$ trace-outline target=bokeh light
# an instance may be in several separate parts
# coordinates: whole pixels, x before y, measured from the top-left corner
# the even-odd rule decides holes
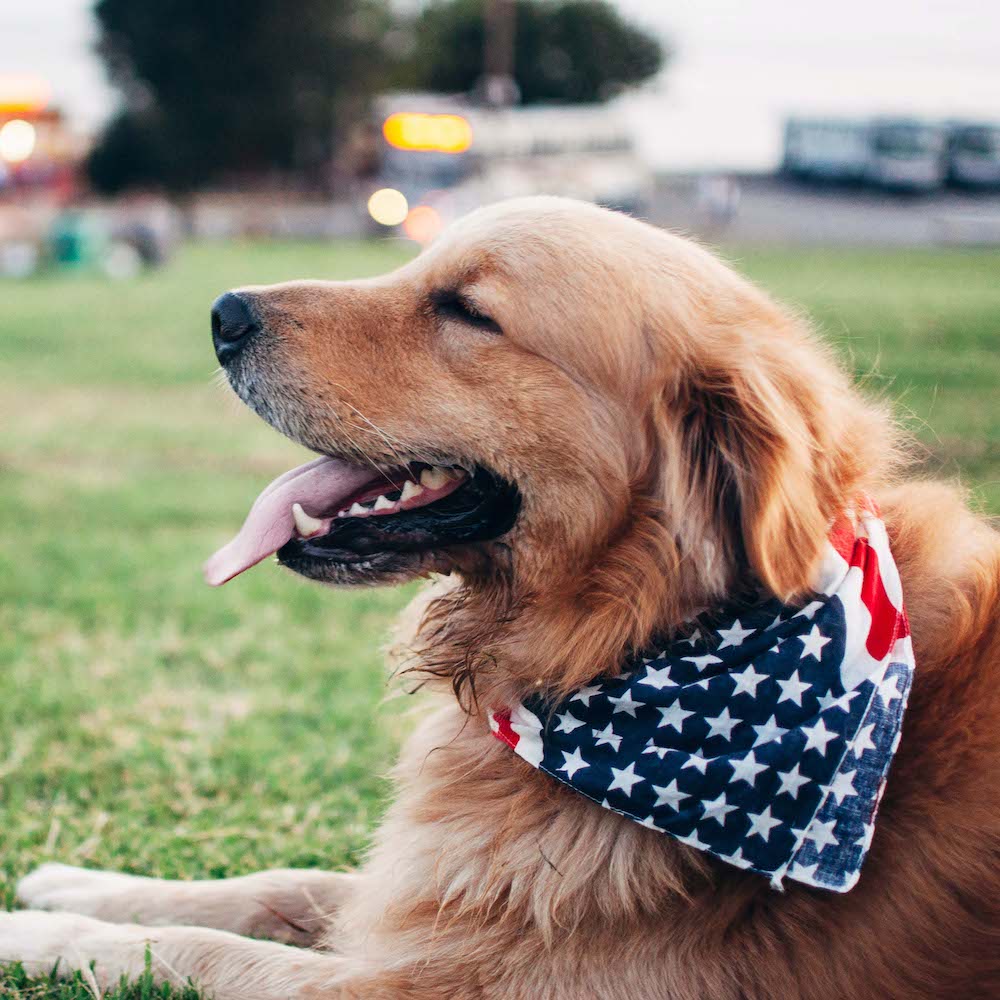
[[[0,113],[11,114],[35,113],[46,107],[51,99],[51,89],[46,79],[34,74],[0,73]]]
[[[400,191],[390,188],[383,188],[374,192],[368,200],[368,211],[372,218],[378,223],[385,226],[396,226],[402,223],[406,219],[409,209],[407,199]]]
[[[437,152],[456,154],[467,151],[472,143],[472,130],[468,121],[461,116],[450,114],[428,114],[400,112],[388,116],[383,125],[383,136],[391,146],[403,150]]]
[[[34,150],[36,142],[36,129],[31,123],[22,119],[12,119],[0,127],[0,159],[12,164],[18,164],[28,159]]]
[[[443,227],[443,221],[439,212],[431,206],[419,205],[409,211],[403,224],[403,230],[409,238],[421,244],[430,243],[440,232]]]

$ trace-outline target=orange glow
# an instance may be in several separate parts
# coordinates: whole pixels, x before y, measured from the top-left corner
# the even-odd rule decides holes
[[[51,98],[51,88],[43,78],[28,74],[0,74],[0,114],[28,114],[44,110]]]
[[[403,230],[409,238],[421,244],[430,243],[440,232],[443,227],[443,221],[438,211],[428,205],[419,205],[410,210],[403,224]]]
[[[448,114],[429,114],[398,112],[389,116],[383,124],[383,135],[387,142],[395,148],[413,151],[429,151],[456,154],[468,150],[472,142],[472,130],[468,121],[461,116]]]

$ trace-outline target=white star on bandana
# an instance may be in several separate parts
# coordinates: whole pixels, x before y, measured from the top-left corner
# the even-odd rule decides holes
[[[780,727],[776,723],[776,716],[772,715],[768,721],[762,724],[752,726],[757,734],[757,737],[754,743],[755,747],[780,739],[788,732],[787,728]]]
[[[771,808],[769,805],[758,814],[748,813],[748,817],[751,821],[750,829],[747,832],[747,837],[757,835],[761,837],[766,841],[770,839],[772,829],[776,826],[780,825],[781,821],[771,816]]]
[[[618,752],[622,739],[622,737],[614,732],[611,722],[602,730],[593,730],[595,741],[595,746],[607,745],[611,746],[614,751]]]
[[[807,636],[800,636],[800,640],[803,644],[803,649],[801,655],[802,660],[810,655],[819,661],[822,656],[822,648],[832,640],[821,634],[818,626],[814,625]]]
[[[717,648],[721,650],[729,646],[738,646],[742,644],[745,638],[753,634],[756,630],[743,628],[739,619],[736,619],[730,628],[717,630],[718,634],[722,640]]]
[[[720,658],[710,654],[698,656],[687,656],[682,658],[686,661],[694,663],[699,672],[705,669],[710,665],[722,662]]]
[[[557,715],[559,723],[555,730],[558,732],[571,732],[577,728],[585,725],[584,722],[576,718],[570,713],[566,713]]]
[[[731,697],[744,693],[748,694],[752,698],[756,696],[756,690],[758,685],[763,681],[767,679],[769,675],[757,672],[752,664],[744,670],[731,675],[735,681],[735,685],[731,693]]]
[[[777,682],[782,692],[781,696],[777,699],[778,704],[786,700],[791,700],[797,705],[802,706],[802,694],[810,690],[811,685],[800,680],[799,671],[796,670],[791,677],[786,680],[779,679]]]
[[[808,785],[811,779],[801,774],[799,763],[786,772],[779,772],[781,784],[778,790],[777,794],[787,793],[794,798],[797,798],[799,790],[803,785]]]
[[[578,770],[591,766],[583,759],[581,751],[577,748],[573,753],[569,753],[562,751],[564,759],[564,763],[558,770],[563,771],[567,774],[568,778],[572,779]]]
[[[756,783],[757,776],[767,769],[767,765],[757,761],[754,750],[752,750],[742,758],[737,758],[730,761],[733,769],[731,782],[745,781],[752,786]]]
[[[609,702],[614,705],[614,712],[617,713],[621,712],[626,713],[634,718],[636,717],[636,710],[644,703],[632,700],[628,693],[618,697],[608,695]]]
[[[680,800],[691,797],[679,790],[676,777],[666,787],[652,786],[657,796],[655,805],[658,807],[666,805],[676,811],[679,807]]]
[[[710,762],[705,758],[697,754],[688,754],[681,768],[694,768],[704,775]]]
[[[714,718],[705,718],[710,728],[708,733],[706,739],[718,735],[729,741],[733,728],[740,724],[740,720],[731,717],[728,708],[724,708],[721,714]]]
[[[855,770],[848,772],[839,772],[830,786],[830,794],[836,799],[838,804],[842,803],[846,797],[858,795],[853,780],[857,772]]]
[[[832,740],[836,738],[836,732],[828,730],[822,718],[819,718],[815,725],[811,727],[803,727],[802,732],[806,735],[807,739],[804,749],[804,752],[814,748],[825,755],[827,744]]]
[[[668,686],[675,686],[670,678],[671,671],[669,666],[659,668],[655,668],[647,664],[645,677],[639,683],[650,685],[659,691]]]
[[[647,780],[641,776],[635,774],[635,762],[629,764],[626,768],[620,769],[612,767],[611,771],[614,777],[608,788],[608,792],[618,789],[623,790],[626,795],[631,795],[633,786],[638,783]]]
[[[727,814],[737,810],[738,806],[728,804],[725,792],[723,790],[715,800],[703,802],[704,808],[703,817],[706,819],[714,819],[724,825]]]
[[[813,841],[819,849],[828,845],[835,845],[839,842],[834,834],[835,821],[816,821],[804,835],[804,839]]]
[[[591,698],[601,693],[602,687],[600,684],[583,687],[572,696],[570,701],[581,701],[585,706],[589,707]]]
[[[898,685],[898,677],[886,675],[878,686],[878,695],[882,700],[885,707],[888,708],[893,700],[898,699],[901,695]]]
[[[679,700],[667,708],[659,708],[662,718],[660,723],[660,727],[671,726],[681,733],[684,720],[694,715],[693,711],[683,709]]]

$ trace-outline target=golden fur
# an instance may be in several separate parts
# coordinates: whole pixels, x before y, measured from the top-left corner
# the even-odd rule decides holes
[[[805,323],[694,244],[621,216],[560,199],[525,199],[482,210],[459,223],[417,260],[385,278],[351,283],[296,283],[253,290],[273,337],[254,407],[282,430],[322,451],[356,451],[390,463],[397,452],[471,456],[519,485],[525,501],[518,523],[504,540],[435,555],[420,569],[453,574],[419,599],[395,648],[399,667],[439,691],[440,702],[403,747],[393,802],[360,872],[314,885],[308,898],[338,909],[327,930],[310,933],[332,957],[290,969],[297,953],[278,948],[224,975],[222,938],[164,939],[174,962],[212,986],[217,997],[501,1000],[636,1000],[854,1000],[1000,997],[1000,663],[1000,540],[951,487],[901,478],[900,439],[884,407],[865,399]],[[512,704],[534,690],[565,693],[617,667],[626,653],[751,577],[784,598],[807,590],[831,519],[863,491],[883,507],[912,622],[917,671],[902,740],[860,884],[844,896],[790,884],[786,892],[594,805],[523,763],[489,734],[485,706]],[[266,922],[276,905],[299,932],[309,919],[285,872],[270,875],[282,902],[263,906],[263,881],[249,898],[235,887],[210,926],[297,940]],[[503,338],[439,322],[426,305],[430,289],[458,288],[503,326]],[[146,922],[200,922],[188,888],[144,888]],[[120,921],[125,897],[67,907],[44,868],[22,892],[27,901]],[[107,943],[104,964],[125,969],[126,960]]]

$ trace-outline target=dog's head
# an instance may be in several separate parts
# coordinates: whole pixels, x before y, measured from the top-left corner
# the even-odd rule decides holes
[[[709,253],[681,239],[621,215],[563,199],[533,198],[502,203],[467,216],[412,262],[382,278],[348,282],[296,282],[229,292],[217,302],[213,318],[216,349],[231,385],[243,401],[279,430],[326,457],[265,490],[238,541],[210,566],[216,583],[276,549],[281,563],[311,578],[338,584],[392,582],[432,572],[458,571],[471,587],[501,589],[542,627],[555,662],[588,631],[613,639],[589,644],[595,657],[613,656],[747,577],[785,598],[808,588],[831,517],[859,489],[886,448],[886,420],[862,401],[801,325]]]

